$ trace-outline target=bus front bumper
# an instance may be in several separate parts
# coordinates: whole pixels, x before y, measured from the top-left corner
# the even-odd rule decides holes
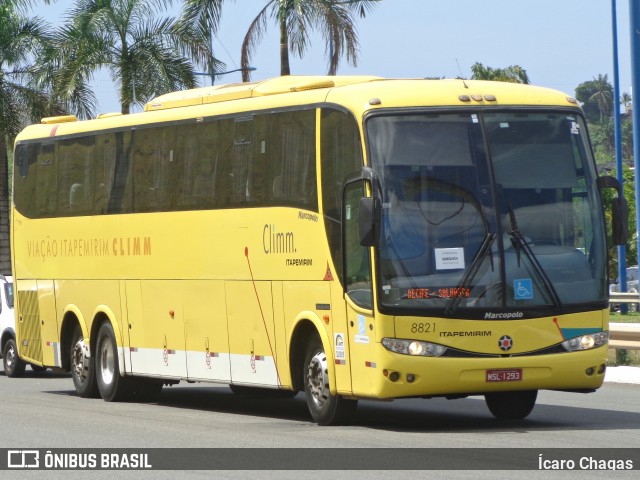
[[[606,368],[608,345],[589,350],[554,354],[531,356],[479,358],[423,357],[404,355],[382,350],[375,369],[371,369],[358,380],[353,378],[353,395],[388,399],[406,397],[446,396],[484,394],[489,392],[544,389],[553,390],[592,391],[602,386]]]

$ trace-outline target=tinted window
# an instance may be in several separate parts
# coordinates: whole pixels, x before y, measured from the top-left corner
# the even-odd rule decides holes
[[[342,193],[345,180],[352,174],[361,171],[363,164],[363,158],[358,127],[354,118],[346,112],[330,109],[323,109],[322,113],[321,128],[322,177],[323,211],[328,239],[335,267],[340,278],[342,278],[342,244],[341,235],[342,213]]]
[[[56,142],[21,144],[16,149],[15,203],[18,210],[28,217],[45,217],[86,215],[261,206],[292,206],[317,211],[315,135],[315,109],[240,116],[236,118],[213,119],[186,124],[154,126],[123,131],[63,139]]]

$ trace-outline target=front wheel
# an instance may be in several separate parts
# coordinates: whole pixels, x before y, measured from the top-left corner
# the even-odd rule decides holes
[[[110,323],[106,322],[100,327],[97,338],[96,359],[96,372],[98,389],[102,398],[106,401],[115,401],[126,400],[133,396],[133,383],[130,378],[121,377],[119,370],[117,345],[113,328]]]
[[[3,361],[5,376],[13,378],[19,377],[24,374],[26,363],[19,357],[16,343],[14,339],[11,338],[6,342],[3,354]]]
[[[485,395],[485,400],[488,407],[491,412],[497,419],[504,420],[516,420],[523,419],[529,415],[534,408],[537,397],[538,390],[526,391],[503,392],[489,393]]]
[[[321,341],[317,337],[309,343],[305,357],[304,366],[304,389],[308,407],[314,421],[320,425],[334,425],[347,422],[353,415],[357,406],[357,400],[350,400],[330,393],[328,367],[327,356]]]

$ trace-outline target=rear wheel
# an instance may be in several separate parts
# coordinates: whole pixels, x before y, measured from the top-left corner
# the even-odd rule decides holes
[[[308,345],[303,368],[304,378],[304,389],[308,407],[312,417],[319,425],[334,425],[348,422],[353,415],[357,406],[357,400],[350,400],[330,393],[327,356],[321,341],[316,336]]]
[[[530,391],[501,392],[485,394],[485,400],[487,405],[492,414],[498,419],[505,420],[515,420],[522,419],[528,416],[534,408],[537,397],[538,390]]]
[[[89,356],[89,347],[85,344],[82,332],[79,326],[76,326],[72,339],[70,351],[70,361],[72,377],[77,394],[81,397],[86,398],[94,398],[98,396],[98,391],[95,376],[95,372],[93,359]]]
[[[119,370],[117,345],[113,328],[109,322],[105,322],[99,329],[97,338],[96,357],[96,372],[98,389],[101,397],[106,401],[117,401],[129,399],[134,395],[134,384],[131,378],[121,376]]]
[[[3,354],[3,361],[5,376],[13,378],[18,377],[23,375],[25,370],[26,364],[19,356],[15,339],[11,338],[6,342]]]

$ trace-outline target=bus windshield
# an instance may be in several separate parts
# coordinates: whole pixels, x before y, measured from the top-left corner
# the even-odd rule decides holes
[[[372,116],[366,123],[371,164],[380,179],[382,206],[377,261],[379,284],[378,297],[381,310],[434,315],[434,310],[464,318],[467,311],[474,318],[482,311],[480,318],[507,318],[500,314],[485,313],[503,310],[549,314],[559,310],[587,308],[606,301],[606,245],[599,196],[595,186],[596,173],[586,138],[586,127],[580,117],[563,112],[522,111],[467,113],[415,113]]]

